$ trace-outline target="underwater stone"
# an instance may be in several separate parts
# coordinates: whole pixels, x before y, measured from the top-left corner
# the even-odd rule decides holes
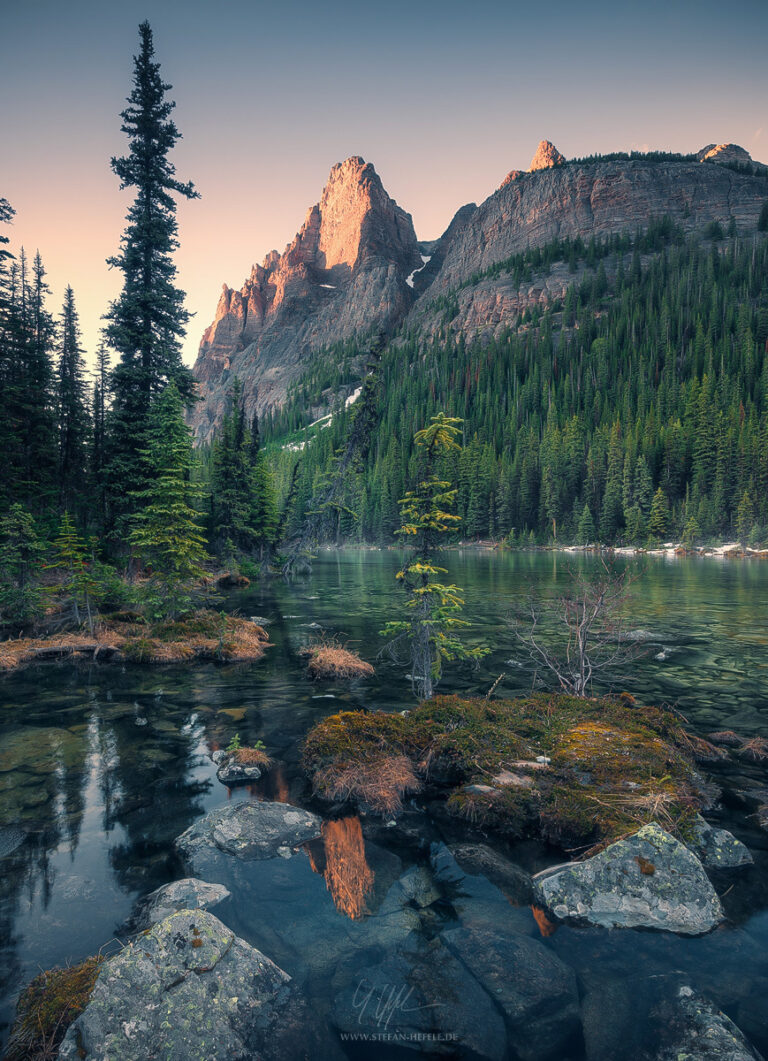
[[[688,845],[706,867],[714,869],[730,869],[752,864],[753,858],[748,848],[727,830],[714,827],[698,814],[694,824],[694,840]]]
[[[321,836],[321,820],[317,815],[287,804],[255,801],[230,804],[213,810],[191,826],[174,842],[183,856],[191,857],[202,849],[213,847],[244,860],[275,858],[281,848],[292,849],[305,842]]]
[[[545,871],[534,878],[534,891],[538,903],[546,908],[555,919],[583,921],[605,927],[646,927],[690,935],[706,934],[724,918],[720,902],[699,860],[681,843],[654,822],[642,828],[631,837],[618,841],[590,859],[555,871]]]

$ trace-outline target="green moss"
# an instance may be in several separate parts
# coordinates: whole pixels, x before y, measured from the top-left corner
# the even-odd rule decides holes
[[[554,694],[541,694],[515,700],[491,701],[444,696],[422,704],[407,715],[380,713],[345,712],[326,719],[311,730],[304,747],[304,766],[314,778],[328,777],[343,769],[374,764],[392,756],[405,756],[424,783],[453,788],[447,794],[447,809],[475,823],[499,830],[509,836],[534,835],[564,846],[602,844],[654,820],[684,839],[701,804],[693,766],[691,742],[673,711],[635,703],[627,693],[618,698],[584,699]],[[504,771],[524,775],[528,785],[505,784],[496,778]],[[544,755],[550,762],[543,768],[535,761]],[[488,786],[492,791],[472,791],[474,785]]]
[[[11,1033],[4,1061],[47,1061],[55,1056],[68,1027],[83,1012],[94,986],[104,957],[97,955],[69,968],[56,968],[42,972],[29,984],[20,997],[17,1007],[17,1015]]]

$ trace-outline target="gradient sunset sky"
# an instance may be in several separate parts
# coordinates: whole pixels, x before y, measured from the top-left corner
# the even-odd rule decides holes
[[[567,156],[614,150],[657,148],[687,152],[713,142],[738,142],[758,160],[768,161],[768,0],[643,0],[518,2],[405,0],[312,3],[296,0],[215,3],[199,0],[6,3],[2,5],[0,192],[16,209],[11,248],[40,249],[53,291],[50,307],[58,312],[66,283],[74,287],[89,360],[97,342],[101,316],[119,288],[120,275],[106,268],[105,259],[116,251],[129,200],[109,168],[109,158],[126,150],[118,116],[130,87],[139,21],[149,18],[163,75],[173,85],[174,117],[184,138],[173,154],[180,180],[193,179],[203,199],[180,205],[179,282],[194,313],[184,351],[191,363],[224,283],[239,287],[255,261],[290,241],[322,190],[331,165],[355,153],[374,163],[387,190],[413,217],[419,239],[439,236],[461,204],[487,198],[511,168],[527,168],[538,141],[546,136]]]

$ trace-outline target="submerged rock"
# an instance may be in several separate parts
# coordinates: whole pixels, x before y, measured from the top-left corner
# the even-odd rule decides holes
[[[448,930],[442,937],[448,947],[467,968],[501,1009],[508,1023],[515,1052],[523,1061],[542,1061],[568,1056],[567,1045],[579,1036],[581,1030],[578,994],[575,973],[541,942],[500,927],[474,925]]]
[[[209,812],[177,838],[176,845],[181,854],[189,858],[202,849],[213,847],[244,860],[267,859],[280,855],[290,857],[296,847],[321,835],[321,819],[315,814],[287,804],[254,801],[229,804]]]
[[[375,1040],[412,1049],[415,1053],[457,1057],[469,1056],[488,1061],[502,1061],[509,1056],[504,1022],[490,997],[462,963],[437,939],[428,942],[411,935],[403,946],[386,954],[380,962],[360,969],[353,981],[336,994],[333,1009],[333,1022],[342,1033],[366,1033],[375,1046]]]
[[[694,823],[694,839],[689,845],[705,866],[711,868],[730,869],[752,864],[753,858],[748,848],[727,830],[714,827],[698,814]]]
[[[558,920],[579,920],[605,927],[646,927],[696,936],[709,931],[724,918],[720,902],[698,859],[681,843],[653,822],[642,828],[633,836],[615,843],[586,861],[537,875],[533,880],[536,900]]]
[[[207,909],[230,896],[229,890],[220,884],[211,884],[193,877],[187,877],[162,886],[140,900],[126,927],[129,932],[141,932],[162,921],[167,917],[180,910]]]
[[[612,977],[587,992],[582,1004],[583,1027],[587,1061],[733,1061],[754,1061],[758,1057],[737,1027],[709,1001],[694,993],[680,973],[658,975],[630,976],[625,979]]]
[[[523,869],[486,844],[461,843],[452,845],[450,849],[462,869],[471,874],[484,876],[492,883],[498,887],[511,902],[519,906],[529,905],[532,901],[532,884],[530,875]]]
[[[761,1056],[754,1050],[734,1023],[707,1000],[698,995],[687,985],[678,990],[678,1015],[672,1025],[673,1029],[669,1043],[664,1045],[656,1055],[654,1061],[707,1061],[761,1061]]]
[[[14,826],[5,826],[0,828],[0,858],[4,858],[8,856],[18,849],[23,843],[25,839],[25,832]]]
[[[69,1029],[59,1052],[60,1061],[113,1061],[142,1061],[154,1057],[172,1061],[244,1061],[259,1055],[273,1035],[290,997],[288,974],[206,912],[185,910],[172,914],[103,965],[86,1008]]]

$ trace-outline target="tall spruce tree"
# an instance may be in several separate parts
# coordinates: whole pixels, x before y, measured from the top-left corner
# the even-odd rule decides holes
[[[184,420],[182,400],[175,383],[170,383],[152,405],[145,436],[147,443],[142,455],[146,485],[137,498],[142,508],[133,518],[133,529],[129,535],[130,543],[145,562],[150,565],[158,592],[154,602],[156,612],[175,619],[188,606],[187,583],[203,574],[203,565],[206,559],[205,540],[194,503],[203,489],[191,480],[196,461],[190,431]]]
[[[175,104],[166,95],[172,86],[164,82],[155,59],[152,29],[146,20],[139,26],[140,48],[134,59],[133,89],[122,116],[122,130],[129,139],[129,154],[111,160],[112,169],[119,178],[121,189],[136,188],[135,200],[129,210],[119,253],[107,261],[123,273],[123,289],[106,314],[105,339],[120,357],[111,378],[113,402],[108,419],[106,474],[113,530],[124,530],[124,521],[141,497],[143,467],[140,455],[146,444],[151,403],[172,380],[185,405],[194,398],[192,373],[181,362],[181,343],[190,314],[184,307],[184,293],[175,286],[176,270],[172,255],[178,247],[175,196],[190,199],[199,196],[192,183],[178,181],[169,154],[181,136],[170,116]]]
[[[80,508],[86,481],[89,437],[91,429],[83,353],[81,345],[78,316],[71,286],[67,286],[62,310],[59,334],[59,356],[56,382],[59,443],[59,489],[60,507],[65,511],[76,511]]]

